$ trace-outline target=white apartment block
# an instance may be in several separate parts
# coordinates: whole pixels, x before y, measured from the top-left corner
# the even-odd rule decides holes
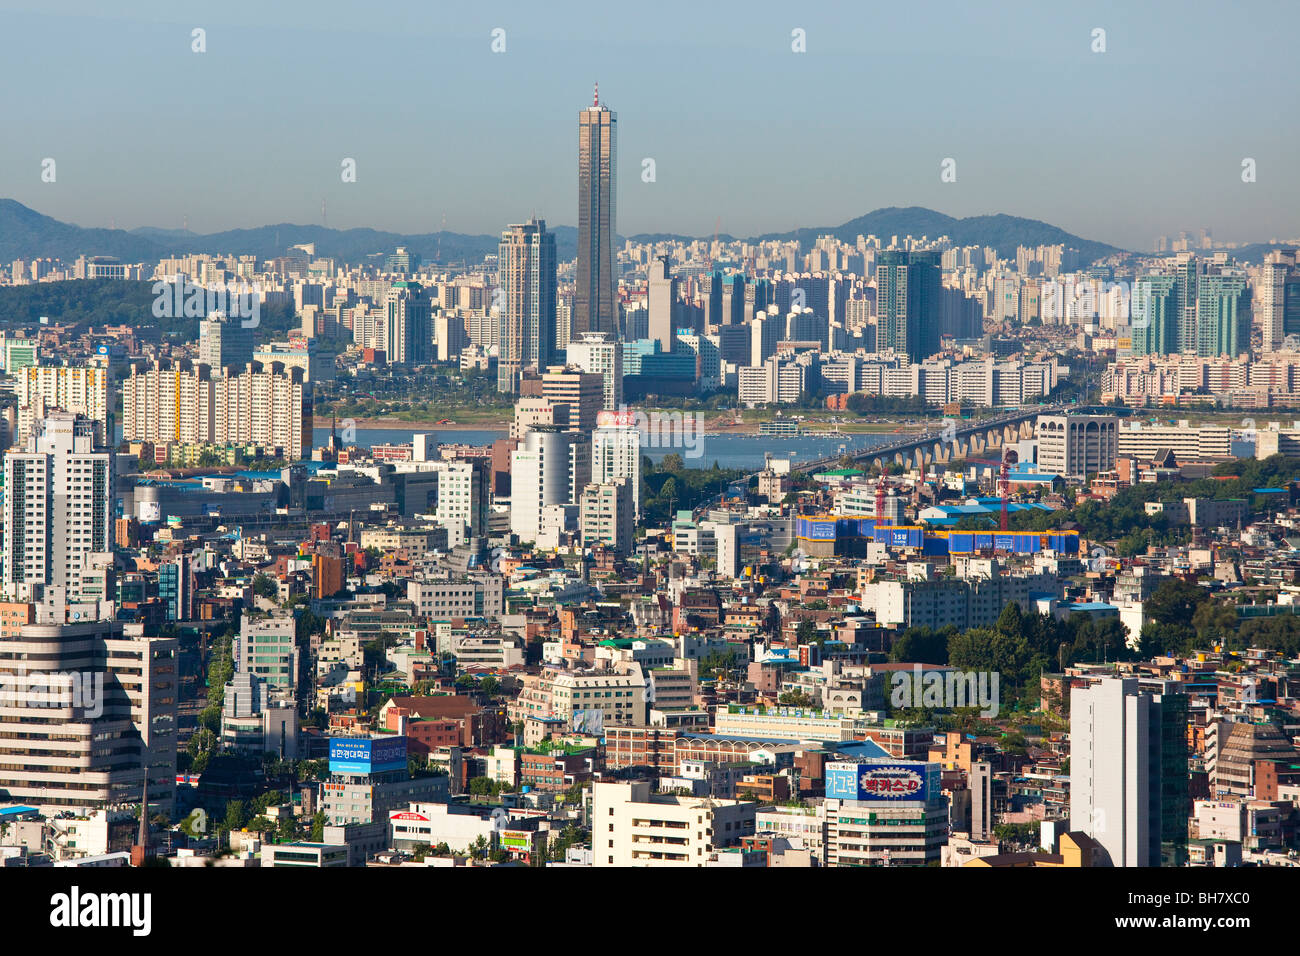
[[[1118,450],[1118,420],[1115,416],[1063,414],[1038,416],[1036,428],[1039,472],[1050,474],[1059,474],[1067,478],[1082,479],[1093,473],[1113,470]]]
[[[1102,678],[1083,688],[1070,691],[1070,829],[1083,831],[1104,846],[1114,867],[1160,866],[1161,792],[1159,763],[1160,741],[1160,695],[1140,692],[1137,678]]]
[[[635,517],[639,520],[641,512],[641,475],[643,463],[641,447],[641,433],[636,427],[614,427],[600,426],[592,434],[592,457],[591,480],[596,483],[608,483],[618,479],[626,479],[630,485]]]
[[[550,715],[569,721],[575,712],[597,710],[603,712],[604,725],[644,726],[647,719],[647,680],[637,667],[626,672],[612,671],[549,672],[549,695],[552,711]]]
[[[448,530],[448,546],[453,547],[471,537],[479,537],[487,533],[489,488],[487,472],[481,463],[468,460],[434,461],[428,468],[438,475],[436,519],[439,525]]]
[[[4,457],[3,569],[5,595],[22,600],[40,599],[46,586],[71,587],[89,555],[111,551],[113,539],[114,468],[112,452],[95,449],[94,424],[85,417],[58,411],[35,424],[24,451],[9,451]]]
[[[752,802],[651,794],[648,781],[599,782],[594,785],[592,809],[592,845],[593,865],[599,867],[704,867],[713,850],[738,844],[743,837],[753,835],[757,804]]]
[[[1192,427],[1188,421],[1182,421],[1176,426],[1155,426],[1136,423],[1119,429],[1117,441],[1117,453],[1119,457],[1152,458],[1162,450],[1171,451],[1179,463],[1231,458],[1231,428],[1215,426]]]
[[[29,624],[15,636],[0,638],[0,724],[23,728],[22,733],[0,734],[0,789],[9,801],[31,805],[48,814],[67,811],[84,813],[123,803],[138,802],[147,767],[150,801],[169,813],[174,799],[176,763],[177,640],[170,638],[123,637],[122,626],[109,621],[71,624]]]
[[[618,410],[623,404],[623,375],[622,344],[606,333],[583,333],[579,341],[569,341],[566,351],[566,360],[568,364],[577,366],[586,372],[600,374],[604,381],[603,408],[608,411]]]
[[[1036,593],[1057,593],[1060,586],[1054,575],[1044,573],[1032,575],[999,575],[965,578],[944,576],[928,580],[879,580],[863,585],[862,601],[864,608],[873,608],[881,625],[922,626],[937,629],[950,625],[963,629],[993,624],[1009,603],[1016,602],[1024,612],[1031,608],[1030,595]]]
[[[418,616],[434,621],[473,617],[496,619],[503,613],[504,579],[497,574],[481,574],[462,580],[428,580],[407,582],[407,599],[413,603]]]
[[[101,366],[30,366],[13,372],[15,393],[18,407],[18,427],[14,440],[17,445],[24,445],[32,422],[44,416],[47,411],[61,410],[82,415],[94,422],[96,440],[100,446],[108,447],[107,425],[111,404],[111,399],[108,368]]]
[[[588,484],[583,490],[579,504],[579,525],[582,543],[586,549],[600,545],[619,554],[627,554],[632,550],[635,521],[631,486],[627,479],[617,478],[609,482]]]
[[[789,404],[797,402],[806,389],[807,369],[802,365],[792,362],[782,362],[777,356],[772,356],[760,367],[745,366],[737,369],[738,391],[738,401],[747,407],[774,404]]]
[[[301,459],[311,450],[311,391],[301,368],[287,368],[281,363],[249,363],[240,371],[214,377],[209,366],[181,362],[154,366],[131,374],[123,382],[123,440],[156,443],[209,443],[221,445],[255,445],[282,449],[284,455],[293,460]]]

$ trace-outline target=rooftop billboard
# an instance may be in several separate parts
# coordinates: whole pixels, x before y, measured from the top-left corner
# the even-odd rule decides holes
[[[407,738],[403,736],[384,736],[371,738],[331,738],[329,746],[329,768],[331,773],[365,775],[407,768]]]

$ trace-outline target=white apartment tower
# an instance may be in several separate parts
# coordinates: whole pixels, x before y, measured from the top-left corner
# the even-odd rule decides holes
[[[1104,846],[1114,867],[1162,866],[1162,839],[1169,847],[1182,846],[1185,852],[1187,808],[1180,804],[1187,794],[1186,706],[1183,694],[1141,692],[1137,678],[1106,677],[1070,692],[1070,829],[1083,831]],[[1166,817],[1171,822],[1167,833],[1162,830]]]
[[[39,366],[33,365],[14,371],[14,388],[17,398],[19,427],[14,442],[24,445],[32,422],[55,409],[84,415],[94,422],[97,443],[106,448],[108,444],[108,421],[111,404],[109,372],[105,366]]]
[[[0,722],[16,731],[0,735],[0,790],[9,801],[31,805],[49,815],[63,811],[86,812],[140,800],[143,777],[148,772],[150,806],[169,814],[174,800],[176,764],[177,641],[173,638],[124,637],[121,624],[104,621],[72,624],[29,624],[16,634],[0,638]]]
[[[670,274],[669,256],[657,256],[650,265],[648,281],[648,327],[649,337],[658,340],[662,352],[671,352],[674,346],[675,330],[675,313],[678,296],[678,280]]]
[[[541,528],[543,509],[550,505],[574,503],[590,478],[590,453],[586,437],[578,433],[561,430],[557,427],[538,426],[527,432],[521,447],[512,452],[511,483],[511,532],[524,542],[536,542]]]
[[[579,511],[580,529],[583,546],[589,548],[600,545],[619,554],[628,554],[632,548],[634,532],[634,512],[630,485],[626,479],[618,478],[608,482],[588,484],[582,492]]]
[[[592,432],[592,457],[591,480],[598,483],[606,483],[619,479],[626,479],[630,485],[635,517],[639,520],[641,513],[641,475],[642,469],[641,432],[625,415],[622,419],[615,415],[598,420],[598,427]]]
[[[614,340],[612,335],[603,332],[583,333],[578,340],[569,342],[566,353],[567,362],[586,372],[601,375],[603,380],[603,408],[608,411],[618,410],[623,405],[623,375],[622,344]]]
[[[71,586],[88,555],[111,551],[113,536],[113,453],[95,447],[94,423],[84,416],[58,411],[35,423],[25,451],[10,451],[4,459],[4,594],[16,600],[39,600],[47,586]]]

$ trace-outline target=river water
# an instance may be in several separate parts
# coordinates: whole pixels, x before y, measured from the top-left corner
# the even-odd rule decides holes
[[[896,440],[896,434],[860,433],[834,436],[806,436],[786,438],[748,434],[705,434],[699,442],[698,457],[686,457],[684,449],[645,447],[644,454],[656,462],[670,453],[682,454],[687,468],[711,468],[715,462],[722,468],[760,469],[763,465],[765,452],[770,452],[777,458],[791,457],[795,463],[840,453],[875,447]],[[429,429],[425,433],[434,435],[437,442],[485,445],[508,435],[504,430],[447,430]],[[415,432],[409,429],[358,428],[354,444],[365,447],[381,444],[410,442]],[[330,428],[315,427],[313,445],[319,448],[328,443]]]

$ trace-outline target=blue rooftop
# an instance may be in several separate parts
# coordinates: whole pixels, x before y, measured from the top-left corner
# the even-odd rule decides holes
[[[890,759],[893,755],[874,741],[869,740],[861,741],[848,741],[833,745],[836,751],[847,756],[854,757]]]

